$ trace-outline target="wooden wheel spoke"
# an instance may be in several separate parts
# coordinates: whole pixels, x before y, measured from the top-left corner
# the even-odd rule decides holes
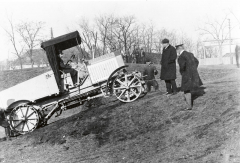
[[[25,122],[24,121],[22,127],[21,131],[23,131]]]
[[[21,108],[20,108],[22,115],[22,117],[25,117]]]
[[[32,125],[36,125],[35,124],[29,121],[29,123],[31,123]]]
[[[126,84],[119,80],[119,79],[115,80],[122,85],[126,86]]]
[[[133,83],[133,82],[136,78],[134,75],[134,78],[130,81],[129,85],[130,87]]]
[[[35,118],[31,119],[26,119],[29,120],[38,120]]]
[[[12,119],[8,121],[23,121],[19,119],[20,120]]]
[[[28,118],[34,114],[35,112],[34,111],[26,118]]]
[[[126,86],[128,86],[128,82],[127,75],[125,75],[125,78]]]
[[[14,127],[15,128],[16,128],[23,122],[22,120],[19,124]]]
[[[29,127],[27,122],[26,121],[26,125],[28,129],[28,131],[30,131]]]
[[[125,89],[127,88],[125,87],[115,87],[114,90]]]
[[[28,105],[27,110],[25,116],[26,118],[28,113],[29,107]]]
[[[126,91],[126,89],[122,91],[122,93],[117,97],[121,98],[121,97]]]
[[[127,91],[127,101],[130,101],[130,91]]]
[[[138,95],[132,88],[131,91],[135,96],[139,96]]]
[[[137,84],[139,85],[133,85],[129,87],[131,88],[141,87],[141,84]]]

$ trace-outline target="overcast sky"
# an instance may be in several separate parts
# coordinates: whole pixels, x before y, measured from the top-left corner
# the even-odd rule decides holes
[[[82,17],[92,20],[95,17],[101,14],[114,14],[119,16],[126,15],[134,15],[139,22],[146,23],[152,22],[159,29],[163,27],[167,29],[186,32],[189,37],[196,39],[199,32],[196,30],[198,26],[202,26],[204,21],[208,17],[211,19],[222,19],[227,12],[231,20],[231,24],[234,28],[232,32],[232,38],[240,38],[240,0],[172,0],[146,1],[142,0],[136,1],[68,1],[51,1],[51,2],[42,0],[40,1],[35,0],[27,1],[17,0],[19,1],[6,1],[1,1],[0,10],[0,42],[1,56],[0,60],[2,60],[13,57],[13,51],[11,43],[9,41],[3,28],[8,28],[7,17],[12,17],[13,22],[16,23],[27,20],[42,21],[46,23],[43,35],[50,36],[50,27],[53,28],[54,37],[67,33],[67,27],[75,29],[77,21]],[[230,14],[230,11],[235,14]]]

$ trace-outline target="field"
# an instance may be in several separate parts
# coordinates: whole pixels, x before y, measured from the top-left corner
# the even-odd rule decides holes
[[[194,107],[192,111],[184,111],[186,106],[183,100],[182,92],[170,97],[164,97],[165,85],[163,81],[158,80],[160,87],[160,91],[154,91],[149,93],[144,97],[132,103],[121,103],[114,98],[98,99],[94,101],[95,105],[89,108],[84,106],[65,111],[62,116],[52,120],[50,124],[45,127],[40,128],[29,134],[13,138],[10,142],[3,139],[0,143],[0,162],[11,163],[54,163],[58,162],[67,163],[104,163],[123,162],[134,163],[138,162],[187,163],[213,163],[240,162],[240,107],[239,103],[240,95],[240,70],[232,66],[203,66],[199,68],[199,72],[204,84],[202,88],[194,92]],[[137,69],[142,71],[143,65],[130,65],[129,70]],[[1,90],[9,86],[3,85],[3,78],[1,75],[0,80]],[[180,76],[178,73],[177,85],[180,86]],[[36,69],[31,71],[32,74],[41,71]],[[159,66],[156,67],[160,70]]]

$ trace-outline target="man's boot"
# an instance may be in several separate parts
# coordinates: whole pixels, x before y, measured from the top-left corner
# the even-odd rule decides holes
[[[185,96],[187,106],[187,110],[192,110],[192,102],[191,93],[186,93]]]
[[[11,136],[11,132],[10,127],[5,127],[5,132],[7,142],[8,141],[12,139],[10,138]]]

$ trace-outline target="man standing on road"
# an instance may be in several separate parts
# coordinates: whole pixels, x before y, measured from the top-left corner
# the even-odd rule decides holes
[[[181,76],[182,74],[181,92],[182,90],[184,93],[185,100],[187,104],[187,110],[192,110],[193,104],[191,91],[199,87],[203,84],[199,76],[197,69],[199,62],[194,56],[193,54],[188,52],[184,50],[183,44],[181,44],[176,46],[177,52],[179,56],[178,60],[180,71]]]
[[[167,95],[173,95],[177,93],[177,88],[175,80],[176,78],[176,60],[177,56],[176,49],[172,46],[169,44],[169,40],[167,39],[163,39],[162,42],[163,49],[162,53],[161,66],[161,71],[160,78],[161,80],[165,80],[167,91]]]
[[[158,71],[157,71],[155,66],[153,65],[151,61],[147,60],[146,62],[146,66],[144,67],[143,76],[146,76],[144,77],[146,84],[147,88],[147,92],[150,92],[151,90],[151,86],[153,86],[155,90],[156,91],[157,91],[159,87],[157,81],[155,79],[155,75],[157,75]]]

